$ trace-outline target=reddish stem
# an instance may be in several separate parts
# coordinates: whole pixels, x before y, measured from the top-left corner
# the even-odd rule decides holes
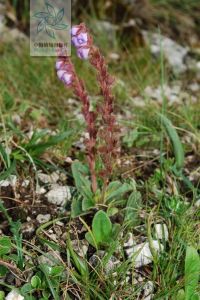
[[[85,86],[82,80],[77,76],[73,63],[72,63],[70,58],[66,56],[59,56],[59,59],[62,60],[64,66],[63,67],[64,69],[65,65],[68,72],[70,69],[70,74],[72,74],[73,78],[71,86],[73,89],[75,94],[81,101],[83,106],[82,107],[82,112],[87,125],[87,130],[89,134],[89,138],[85,140],[87,155],[88,162],[91,176],[92,189],[94,193],[96,192],[97,188],[97,182],[95,166],[96,156],[96,147],[97,129],[95,124],[97,116],[97,114],[91,111],[90,110],[90,104],[88,94],[86,90]]]

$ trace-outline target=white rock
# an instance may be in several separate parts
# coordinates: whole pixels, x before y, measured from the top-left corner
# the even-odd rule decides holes
[[[168,229],[166,225],[167,224],[155,224],[155,233],[156,239],[162,240],[163,239],[167,241],[169,237]]]
[[[148,297],[152,295],[150,294],[152,294],[154,289],[154,285],[152,281],[147,281],[149,282],[146,282],[143,288],[144,290],[144,296]],[[151,299],[151,298],[152,297],[148,298]]]
[[[146,104],[145,103],[144,99],[142,97],[138,96],[134,97],[131,97],[130,99],[134,104],[135,106],[140,107],[145,107]]]
[[[49,174],[40,173],[39,172],[38,177],[41,182],[46,183],[44,184],[50,183],[52,184],[57,183],[58,179],[59,181],[59,176],[57,172],[53,172],[52,174],[48,175]]]
[[[188,87],[191,91],[196,92],[200,90],[200,85],[196,82],[193,83],[188,86]]]
[[[45,188],[40,186],[41,185],[37,185],[36,188],[36,194],[40,195],[46,193],[46,189]]]
[[[144,298],[144,300],[152,300],[154,295],[152,295],[154,294],[150,295]]]
[[[12,121],[17,125],[21,125],[21,118],[18,114],[14,114],[12,117]]]
[[[36,217],[36,219],[40,224],[48,222],[51,218],[51,215],[49,214],[44,214],[46,215],[40,214]]]
[[[198,209],[200,206],[200,199],[195,202],[195,205]]]
[[[56,186],[52,186],[52,188],[46,195],[47,198],[49,203],[55,204],[59,206],[64,206],[68,200],[69,201],[71,199],[71,195],[70,190],[68,186],[62,186],[54,185]]]
[[[0,187],[8,187],[10,184],[13,188],[15,186],[17,181],[17,177],[14,175],[10,175],[9,178],[8,178],[5,180],[1,180],[0,183]]]
[[[133,247],[135,245],[135,241],[132,233],[130,231],[128,234],[128,238],[127,242],[124,243],[124,247]]]
[[[28,180],[24,180],[22,184],[23,187],[28,187],[30,183],[30,181]]]
[[[181,88],[181,83],[179,82],[177,82],[171,86],[164,84],[162,88],[160,86],[156,88],[153,88],[149,86],[146,87],[144,91],[144,94],[148,99],[157,100],[161,105],[163,101],[163,97],[165,97],[170,105],[177,104],[181,104],[187,100],[189,101],[196,102],[196,98],[185,91],[184,92]]]
[[[153,257],[150,248],[149,242],[144,242],[146,243],[142,243],[135,246],[131,249],[129,249],[129,258],[132,257],[133,257],[136,269],[142,266],[150,264],[153,260]],[[162,244],[159,243],[159,241],[153,239],[152,244],[155,252],[156,251],[158,255],[163,249],[164,248]]]
[[[19,294],[20,293],[16,290],[11,290],[13,291],[9,292],[5,299],[6,300],[24,300],[25,298]]]
[[[196,68],[200,70],[200,61],[198,61],[196,65],[198,67]]]
[[[8,180],[1,180],[0,183],[0,187],[8,187],[10,185],[10,181]]]
[[[53,172],[50,176],[49,174],[50,179],[49,177],[50,181],[50,183],[57,183],[58,179],[59,181],[59,176],[58,172]]]
[[[67,157],[65,160],[65,162],[69,163],[70,164],[74,163],[73,162],[72,158],[71,157]]]
[[[107,274],[111,272],[112,272],[113,275],[114,273],[115,268],[119,266],[120,262],[115,256],[111,256],[108,261],[104,267],[105,269],[105,273]],[[94,267],[96,267],[99,263],[100,265],[102,264],[101,261],[104,256],[105,256],[105,252],[101,250],[91,256],[89,260],[89,263]]]
[[[175,73],[182,73],[186,71],[187,67],[184,61],[186,56],[189,52],[189,48],[188,47],[184,47],[178,44],[178,43],[167,37],[156,33],[150,33],[146,31],[142,31],[143,35],[146,42],[150,47],[152,54],[157,55],[155,56],[160,56],[161,49],[163,52],[165,57]]]

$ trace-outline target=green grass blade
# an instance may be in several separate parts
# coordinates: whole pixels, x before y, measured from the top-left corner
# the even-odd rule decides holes
[[[161,114],[159,114],[162,123],[172,144],[176,162],[175,164],[176,168],[178,171],[182,170],[182,169],[184,165],[184,152],[182,144],[180,139],[178,135],[176,130],[170,120],[165,116]]]

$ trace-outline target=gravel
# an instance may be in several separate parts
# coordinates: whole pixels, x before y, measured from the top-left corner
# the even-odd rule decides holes
[[[71,195],[70,188],[67,186],[63,186],[53,185],[51,190],[46,194],[46,196],[48,200],[48,202],[59,206],[65,206],[66,203],[71,199]]]

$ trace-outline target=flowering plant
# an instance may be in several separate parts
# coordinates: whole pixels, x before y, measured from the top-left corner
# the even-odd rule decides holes
[[[97,195],[98,191],[97,175],[98,174],[103,181],[103,187],[101,195],[97,201],[98,202],[105,202],[107,190],[110,188],[109,181],[113,171],[119,151],[119,136],[120,130],[113,112],[113,107],[114,97],[112,94],[112,86],[114,82],[114,78],[109,74],[105,59],[98,48],[94,45],[93,40],[84,23],[76,26],[73,26],[71,30],[72,42],[77,51],[77,56],[83,60],[88,60],[97,73],[97,81],[103,101],[97,105],[97,108],[95,112],[90,110],[90,103],[87,91],[83,80],[79,78],[75,70],[75,68],[70,58],[64,55],[62,48],[58,49],[58,58],[56,64],[56,68],[58,77],[67,87],[71,87],[76,95],[82,103],[82,111],[87,127],[88,137],[85,141],[87,158],[89,166],[91,181],[91,190],[88,181],[81,179],[81,172],[84,170],[80,163],[75,162],[72,169],[76,185],[80,192],[81,186],[84,186],[84,195],[86,190],[90,191],[85,197],[87,204],[83,206],[86,208],[93,206],[92,193]],[[101,171],[97,174],[96,164],[97,156],[101,158],[102,166]],[[118,181],[116,185],[119,188]]]

